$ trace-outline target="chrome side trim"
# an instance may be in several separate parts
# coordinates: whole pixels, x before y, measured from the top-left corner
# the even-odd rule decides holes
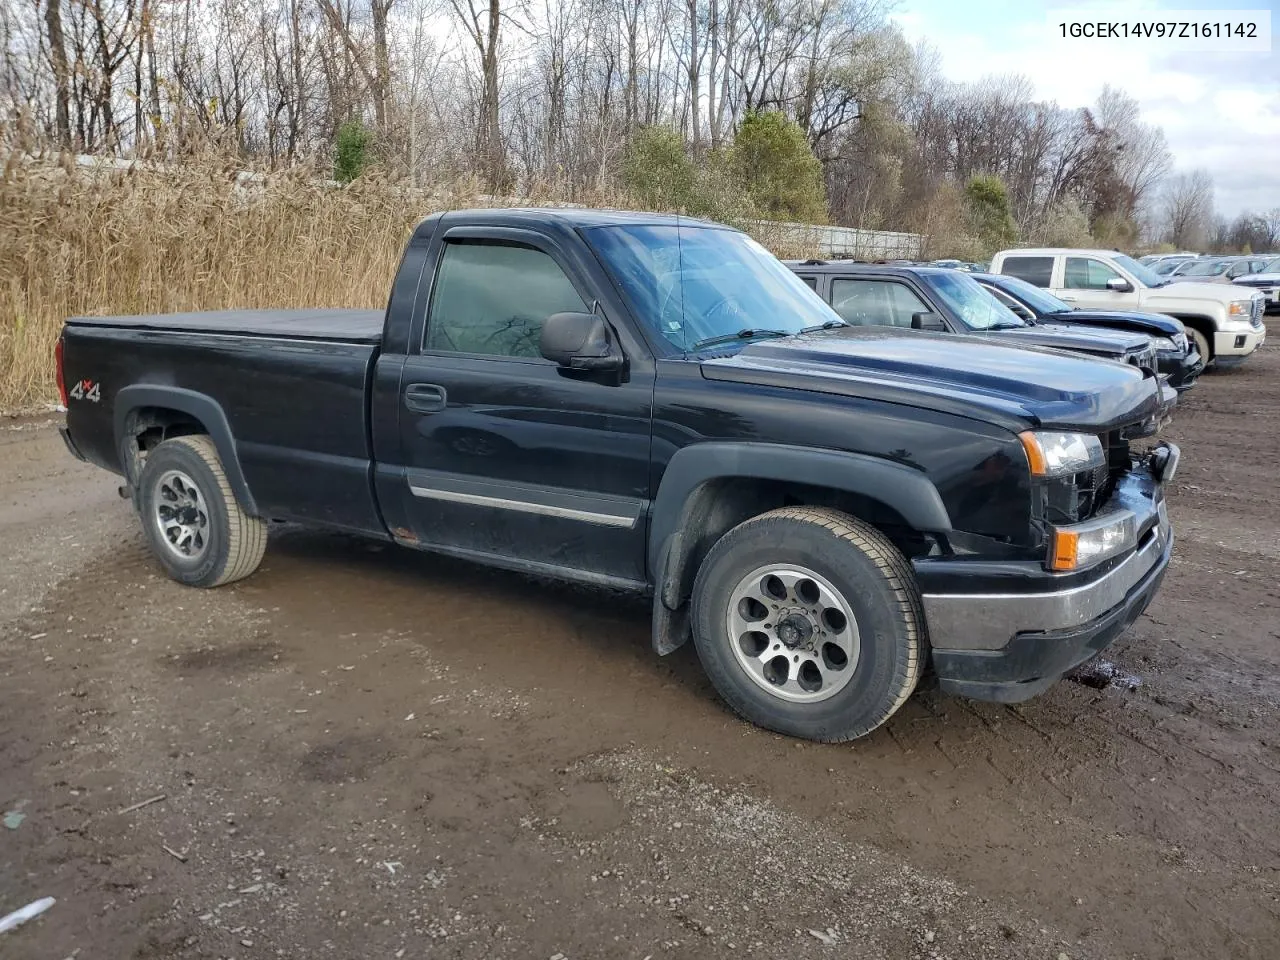
[[[1159,523],[1134,553],[1097,580],[1077,587],[1051,592],[1019,594],[924,594],[923,600],[931,641],[938,649],[996,650],[1004,647],[1017,633],[1063,630],[1085,625],[1122,603],[1129,592],[1157,566],[1169,560],[1173,537],[1164,502],[1159,505]]]
[[[633,528],[637,520],[637,516],[603,513],[543,503],[470,493],[411,485],[409,490],[416,497],[488,507],[574,520],[612,527]]]

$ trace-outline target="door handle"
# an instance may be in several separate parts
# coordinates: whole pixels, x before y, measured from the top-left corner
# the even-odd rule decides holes
[[[1078,297],[1063,294],[1058,297],[1065,302],[1077,302]]]
[[[407,386],[404,392],[404,400],[406,407],[417,412],[425,413],[443,411],[447,406],[447,395],[445,387],[433,384],[415,383]]]

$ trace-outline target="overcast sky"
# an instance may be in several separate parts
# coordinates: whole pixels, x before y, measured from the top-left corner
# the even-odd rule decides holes
[[[1033,0],[899,0],[894,16],[910,40],[926,40],[939,51],[945,76],[956,81],[973,81],[994,73],[1021,73],[1032,79],[1038,97],[1071,107],[1090,105],[1106,83],[1121,88],[1139,100],[1145,121],[1161,125],[1173,151],[1176,169],[1207,168],[1215,179],[1217,212],[1231,217],[1245,210],[1280,208],[1280,38],[1280,0],[1153,0],[1037,2]],[[1156,43],[1137,39],[1101,45],[1061,38],[1050,24],[1049,11],[1064,9],[1097,11],[1097,20],[1120,21],[1138,11],[1209,10],[1271,10],[1272,52],[1161,51]]]

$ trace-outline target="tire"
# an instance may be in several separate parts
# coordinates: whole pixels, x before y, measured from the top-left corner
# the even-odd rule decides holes
[[[1204,334],[1197,329],[1188,325],[1186,329],[1187,334],[1193,339],[1201,356],[1204,360],[1206,368],[1213,360],[1208,339]]]
[[[166,440],[150,451],[136,483],[136,501],[143,529],[153,552],[170,577],[189,586],[215,587],[246,577],[257,569],[264,555],[267,539],[267,522],[246,514],[235,498],[212,440],[205,435],[189,435]]]
[[[898,710],[915,689],[927,658],[926,627],[920,595],[909,563],[877,529],[846,514],[828,508],[788,507],[766,513],[734,527],[715,544],[698,570],[693,595],[693,635],[700,662],[719,694],[742,717],[764,728],[807,739],[828,742],[848,741],[871,733]],[[762,620],[756,603],[766,606]]]

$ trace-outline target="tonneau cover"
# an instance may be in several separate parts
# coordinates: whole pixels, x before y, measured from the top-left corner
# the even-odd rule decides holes
[[[381,340],[384,316],[381,310],[336,309],[272,310],[238,309],[234,310],[127,316],[90,316],[72,318],[67,322],[77,324],[175,331],[319,340],[330,340],[377,345]]]

